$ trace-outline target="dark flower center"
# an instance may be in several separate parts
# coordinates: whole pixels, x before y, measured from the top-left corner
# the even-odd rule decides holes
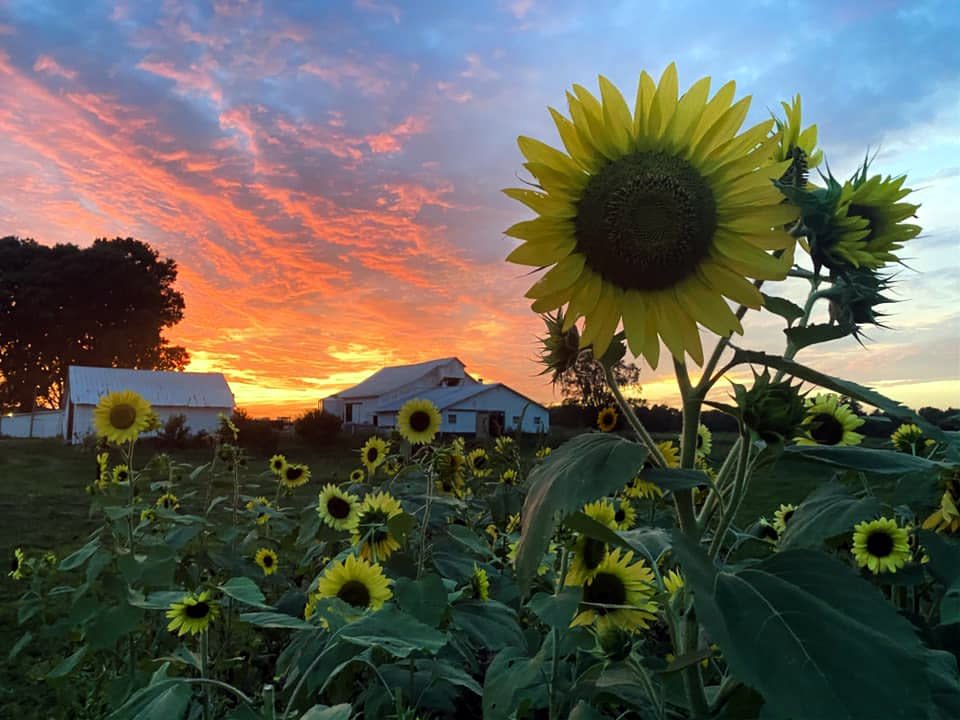
[[[702,448],[703,444],[703,435],[702,435],[698,433],[697,438],[696,445],[697,449]]]
[[[593,570],[599,566],[607,556],[607,547],[604,542],[591,538],[585,538],[582,553],[584,565],[588,570]]]
[[[112,407],[109,414],[109,420],[112,427],[122,430],[127,429],[134,425],[137,415],[136,409],[131,405],[123,403]]]
[[[892,554],[894,547],[894,541],[889,533],[882,531],[875,531],[868,536],[866,544],[866,548],[869,554],[879,558],[885,558]]]
[[[430,427],[431,417],[428,412],[421,410],[417,410],[410,415],[409,422],[411,428],[417,432],[424,432]]]
[[[578,203],[575,230],[577,251],[584,255],[588,266],[607,281],[624,289],[657,290],[672,286],[692,273],[709,250],[717,223],[716,204],[711,190],[699,173],[685,160],[664,152],[639,151],[610,162],[589,180]]]
[[[487,459],[484,455],[480,455],[475,457],[473,461],[473,465],[475,469],[483,469],[487,463]]]
[[[208,603],[204,601],[199,601],[194,604],[186,605],[184,611],[187,617],[193,619],[203,619],[210,613],[210,607]]]
[[[20,562],[18,557],[13,556],[11,560],[11,566],[10,564],[11,571],[17,571],[20,566]]]
[[[271,567],[274,561],[272,555],[267,554],[262,558],[262,562],[265,567]]]
[[[118,482],[126,482],[128,475],[127,471],[121,470],[117,473]]]
[[[795,513],[795,510],[789,510],[783,513],[782,518],[784,526],[786,526]]]
[[[369,590],[363,582],[356,580],[349,580],[341,587],[337,593],[337,597],[354,607],[368,607],[370,603],[371,598]]]
[[[333,517],[341,520],[349,516],[351,508],[350,503],[339,497],[331,497],[327,503],[327,512]]]
[[[299,479],[303,476],[303,468],[294,466],[291,466],[286,469],[285,476],[288,481],[295,481]]]
[[[615,515],[615,522],[622,523],[626,518],[626,511],[621,507],[616,510]]]
[[[379,456],[379,451],[377,447],[372,447],[367,450],[366,454],[366,458],[368,463],[372,463],[376,461]]]
[[[769,525],[760,525],[759,533],[759,537],[774,540],[778,539],[779,535],[776,529]]]
[[[273,464],[274,469],[278,471],[282,469],[283,469],[284,463],[280,460],[275,460]]]
[[[601,572],[594,576],[591,582],[583,587],[583,602],[595,605],[621,606],[626,604],[627,597],[626,588],[621,578],[613,573]],[[620,608],[613,607],[591,607],[598,615],[604,615],[615,611]]]
[[[828,413],[821,413],[814,417],[810,425],[810,435],[818,444],[825,445],[836,445],[842,440],[844,433],[844,428],[842,423],[834,416]]]

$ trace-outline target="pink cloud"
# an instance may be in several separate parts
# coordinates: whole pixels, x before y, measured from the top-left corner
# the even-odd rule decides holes
[[[76,72],[62,67],[53,57],[46,55],[40,55],[34,64],[33,69],[36,72],[42,72],[53,76],[57,76],[71,80],[76,77]]]
[[[186,69],[177,68],[171,61],[146,58],[135,66],[141,70],[166,79],[172,80],[179,92],[187,94],[198,94],[209,98],[217,105],[221,105],[223,98],[222,91],[212,76],[211,71],[217,66],[212,62],[206,67],[194,62]]]
[[[386,2],[379,2],[376,0],[355,0],[354,5],[359,9],[366,10],[371,12],[389,15],[393,19],[394,23],[399,24],[401,15],[400,10],[397,6]]]

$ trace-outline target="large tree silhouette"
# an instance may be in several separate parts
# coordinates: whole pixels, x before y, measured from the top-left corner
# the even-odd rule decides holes
[[[185,305],[182,294],[173,288],[178,269],[174,260],[162,258],[148,245],[132,238],[98,239],[86,249],[70,244],[43,246],[30,239],[7,237],[0,239],[0,410],[30,410],[32,406],[58,408],[68,368],[71,364],[149,369],[183,370],[190,357],[184,347],[170,345],[161,332],[182,319]]]

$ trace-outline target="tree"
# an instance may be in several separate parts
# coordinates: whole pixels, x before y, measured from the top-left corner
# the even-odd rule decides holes
[[[599,363],[594,360],[591,352],[585,351],[580,353],[575,362],[560,374],[559,381],[562,396],[566,402],[576,403],[592,411],[614,404],[615,400],[608,387],[603,369]],[[641,369],[621,359],[613,368],[614,377],[622,389],[638,384]]]
[[[45,246],[27,238],[7,237],[0,239],[0,410],[29,410],[35,406],[59,407],[69,365],[121,367],[140,369],[183,370],[190,358],[185,348],[171,345],[162,332],[182,319],[185,305],[182,294],[173,287],[178,273],[175,260],[160,257],[149,245],[132,238],[97,239],[87,249],[71,244]]]

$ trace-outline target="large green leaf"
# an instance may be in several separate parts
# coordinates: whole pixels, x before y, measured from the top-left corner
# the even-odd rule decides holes
[[[419,580],[414,580],[407,578],[398,578],[395,584],[394,591],[397,603],[402,610],[424,623],[432,627],[437,627],[445,615],[449,606],[447,592],[439,576],[431,574],[425,576]]]
[[[95,537],[82,547],[62,560],[59,565],[59,570],[64,571],[72,570],[80,566],[96,553],[100,546],[100,541],[99,537]]]
[[[832,481],[813,491],[800,505],[790,521],[781,543],[782,549],[797,548],[817,548],[826,540],[852,531],[855,524],[864,520],[872,519],[882,514],[885,506],[874,496],[858,498],[852,495],[848,489],[839,482]]]
[[[804,310],[798,305],[786,299],[762,293],[763,299],[763,309],[783,317],[790,324],[804,316]]]
[[[45,676],[50,679],[61,678],[71,673],[79,664],[87,653],[88,648],[84,645],[68,657],[61,662]]]
[[[910,454],[888,450],[859,447],[816,445],[812,446],[797,446],[785,447],[780,463],[815,463],[843,469],[850,469],[877,475],[886,475],[899,476],[904,474],[925,471],[937,471],[949,465]]]
[[[446,635],[389,604],[380,610],[347,625],[338,632],[339,638],[355,645],[380,648],[397,657],[407,657],[412,653],[420,651],[435,653],[447,643]]]
[[[227,595],[247,605],[264,609],[272,610],[273,608],[265,603],[265,597],[260,589],[253,580],[247,577],[233,577],[218,587]]]
[[[926,550],[930,558],[929,568],[934,577],[945,586],[945,591],[940,604],[940,620],[942,624],[960,623],[960,542],[949,540],[929,530],[921,530],[919,539],[921,544]]]
[[[318,705],[311,708],[302,716],[301,720],[350,720],[352,713],[352,706],[347,703],[343,703],[330,707]]]
[[[535,613],[539,619],[550,627],[562,630],[568,628],[579,606],[582,596],[582,588],[566,587],[558,594],[539,592],[531,598],[526,606]]]
[[[238,616],[240,620],[260,627],[293,629],[298,630],[318,630],[319,628],[301,619],[283,613],[263,611],[265,612],[242,613]]]
[[[952,444],[956,440],[942,430],[898,402],[887,397],[868,387],[821,373],[808,367],[782,357],[761,352],[737,349],[731,361],[731,365],[744,363],[757,364],[781,370],[794,377],[805,380],[818,386],[852,398],[877,408],[889,415],[917,425],[923,430],[926,436],[943,443]]]
[[[523,590],[527,587],[545,552],[557,523],[565,516],[589,502],[621,488],[631,480],[642,466],[648,453],[645,447],[614,435],[599,433],[588,433],[576,437],[558,448],[530,473],[530,486],[522,511],[523,525],[516,563],[518,582]]]
[[[516,613],[510,608],[494,600],[483,601],[475,600],[456,603],[453,608],[452,620],[455,625],[464,631],[471,640],[476,644],[494,651],[498,651],[507,647],[518,647],[522,649],[526,647],[522,631],[517,621]]]
[[[784,332],[791,345],[797,350],[812,345],[843,338],[851,334],[852,328],[840,325],[826,324],[813,324],[802,327],[786,328]]]
[[[497,655],[487,670],[483,686],[483,699],[482,703],[484,720],[507,720],[517,716],[514,711],[521,702],[532,703],[542,705],[545,700],[547,652],[552,646],[551,639],[553,635],[548,635],[544,645],[534,658],[530,658],[518,647],[507,647]]]
[[[848,567],[825,554],[804,550],[786,550],[738,572],[718,571],[704,551],[678,532],[674,534],[674,549],[693,593],[698,616],[711,638],[717,642],[734,676],[761,693],[775,716],[799,720],[874,720],[887,717],[924,718],[930,703],[930,691],[924,663],[924,649],[910,624],[870,585]]]
[[[704,472],[699,470],[672,468],[651,468],[644,471],[643,479],[653,483],[665,490],[673,492],[690,489],[701,486],[713,486],[714,484],[710,477]]]

